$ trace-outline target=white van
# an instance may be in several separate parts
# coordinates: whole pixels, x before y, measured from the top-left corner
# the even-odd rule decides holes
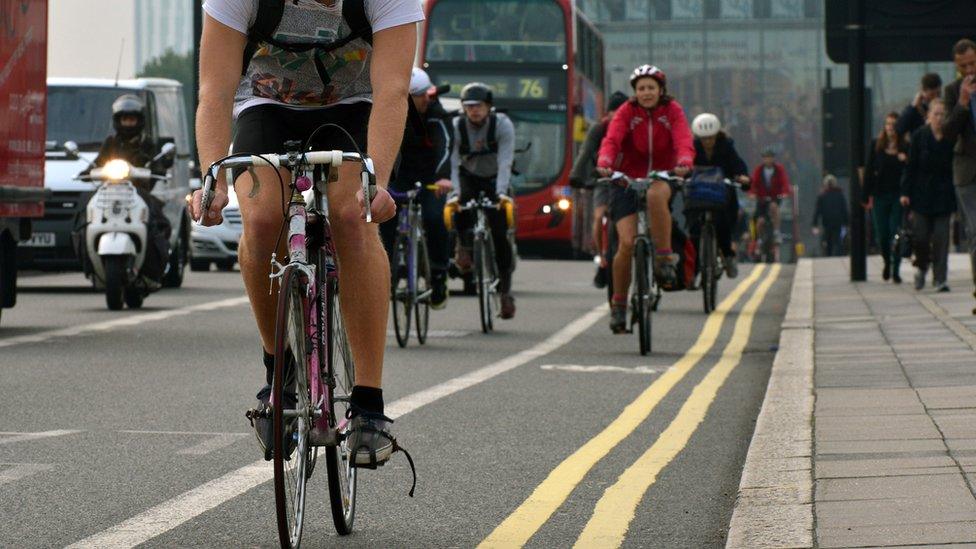
[[[49,78],[47,82],[47,152],[45,168],[45,187],[53,193],[45,202],[45,217],[34,221],[32,238],[18,246],[18,264],[20,269],[54,270],[79,270],[83,268],[75,250],[73,235],[85,224],[87,203],[94,190],[91,184],[73,179],[96,157],[102,143],[113,132],[111,104],[121,95],[133,94],[142,98],[146,105],[146,133],[160,148],[165,141],[176,144],[176,156],[167,181],[157,183],[152,192],[165,203],[164,211],[173,228],[169,270],[164,285],[179,286],[189,255],[191,226],[185,199],[189,191],[192,151],[188,128],[188,118],[181,84],[175,80],[152,78],[114,81],[106,79]],[[63,143],[74,140],[78,145],[81,159],[69,159],[63,151]]]

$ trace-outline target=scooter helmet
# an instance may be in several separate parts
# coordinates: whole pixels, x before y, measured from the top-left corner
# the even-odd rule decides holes
[[[692,130],[694,135],[699,138],[705,138],[712,137],[718,134],[721,128],[721,124],[719,119],[716,115],[709,113],[702,113],[695,117],[692,123]]]
[[[493,94],[491,89],[486,84],[479,82],[473,82],[464,86],[461,92],[461,101],[465,106],[482,102],[489,104],[493,104]]]
[[[640,79],[646,77],[654,78],[662,88],[666,88],[667,80],[665,73],[657,67],[649,64],[644,64],[635,68],[630,78],[630,83],[632,88],[636,89],[636,82]]]
[[[116,99],[112,106],[113,127],[117,134],[124,138],[132,138],[142,133],[145,127],[145,105],[142,99],[135,95],[131,94],[125,94]],[[124,126],[122,123],[122,118],[128,116],[135,116],[138,122],[133,126]]]

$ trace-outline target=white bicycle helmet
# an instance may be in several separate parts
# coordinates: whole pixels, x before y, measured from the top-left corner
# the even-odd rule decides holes
[[[702,113],[695,117],[692,123],[692,130],[695,137],[704,138],[712,137],[718,134],[721,128],[721,124],[719,119],[716,115],[709,113]]]
[[[655,79],[662,88],[666,87],[667,81],[666,75],[662,70],[655,66],[647,64],[643,64],[635,68],[630,78],[630,83],[633,89],[635,86],[638,79],[645,77],[650,77]]]

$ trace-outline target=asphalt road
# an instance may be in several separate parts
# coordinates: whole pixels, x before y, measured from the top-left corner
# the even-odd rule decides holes
[[[388,405],[397,416],[395,435],[417,460],[417,497],[407,498],[411,477],[405,459],[398,455],[383,469],[362,472],[354,535],[339,539],[330,521],[323,468],[312,478],[304,547],[506,547],[522,545],[530,547],[723,547],[745,454],[765,389],[789,289],[792,267],[744,268],[736,281],[721,280],[720,293],[727,303],[706,320],[697,291],[666,294],[654,321],[654,354],[639,356],[636,335],[610,335],[601,292],[590,287],[591,265],[583,262],[521,261],[515,279],[518,313],[513,321],[497,321],[494,335],[480,334],[475,299],[454,295],[445,311],[432,312],[429,344],[400,350],[390,336],[384,384]],[[141,311],[107,312],[102,295],[91,292],[79,273],[22,277],[18,307],[4,312],[0,343],[0,547],[110,546],[187,547],[277,547],[270,464],[258,463],[259,453],[243,414],[263,380],[256,335],[237,273],[189,273],[184,288],[152,294]]]

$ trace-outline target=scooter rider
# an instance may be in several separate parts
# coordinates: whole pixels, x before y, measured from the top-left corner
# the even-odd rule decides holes
[[[149,167],[155,175],[164,175],[173,162],[171,158],[165,158],[155,162],[151,162],[158,152],[158,146],[145,136],[145,105],[142,99],[133,94],[126,94],[117,98],[112,106],[112,118],[114,134],[108,136],[103,143],[97,156],[93,162],[93,167],[101,167],[111,160],[121,159],[136,167]],[[149,239],[154,245],[148,247],[141,274],[157,281],[161,280],[168,257],[168,248],[172,227],[163,210],[164,205],[162,201],[150,193],[156,180],[135,180],[131,182],[149,209],[148,230]],[[81,175],[87,175],[92,168],[88,168]]]
[[[513,122],[504,114],[495,112],[492,106],[493,96],[491,89],[483,83],[475,82],[466,85],[461,92],[463,111],[453,122],[455,137],[451,158],[451,178],[454,190],[461,204],[476,198],[480,192],[485,192],[489,197],[507,200],[514,155],[515,132]],[[506,213],[500,209],[492,212],[488,216],[495,248],[499,279],[498,289],[501,302],[500,318],[505,319],[514,318],[515,304],[511,292],[513,261],[513,251],[507,236],[508,231]],[[471,230],[475,222],[473,212],[465,211],[457,213],[456,224],[462,243],[457,263],[462,270],[470,264]]]

